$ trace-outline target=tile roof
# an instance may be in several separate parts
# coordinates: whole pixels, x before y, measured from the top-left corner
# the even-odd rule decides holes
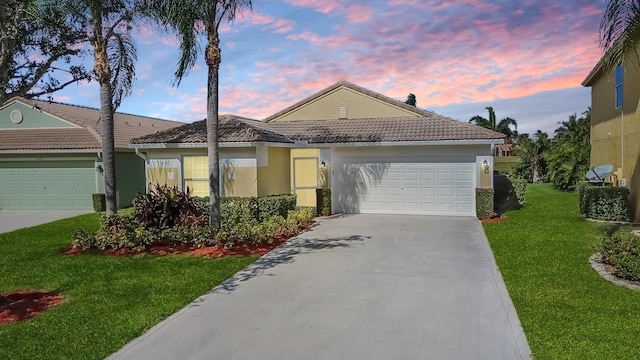
[[[93,108],[47,101],[31,100],[18,97],[6,101],[2,107],[16,101],[23,103],[82,127],[74,129],[70,128],[42,129],[8,130],[0,130],[0,150],[33,150],[88,149],[101,149],[101,141],[102,125],[100,121],[100,110]],[[114,116],[114,132],[116,149],[127,149],[132,139],[140,137],[148,134],[173,128],[184,123],[116,112]]]
[[[288,143],[293,141],[280,133],[273,130],[269,125],[257,120],[231,115],[220,115],[218,127],[219,135],[219,142],[269,142]],[[196,122],[139,138],[133,140],[132,143],[136,144],[149,143],[207,143],[206,119]]]
[[[322,120],[275,122],[269,124],[276,130],[294,140],[305,140],[309,143],[339,143],[362,142],[402,142],[425,141],[484,140],[503,139],[503,134],[481,127],[436,115],[420,117],[368,118],[341,120],[336,119]]]
[[[396,106],[414,113],[418,116],[429,116],[434,115],[433,113],[402,102],[371,90],[360,86],[345,80],[342,80],[306,98],[301,100],[290,106],[264,119],[265,122],[270,122],[275,119],[300,106],[323,96],[333,91],[338,88],[343,86],[385,102],[394,106]]]
[[[268,123],[229,115],[221,116],[219,126],[219,141],[223,143],[240,142],[264,142],[293,143],[297,141],[306,141],[311,144],[334,143],[375,142],[453,141],[458,140],[499,140],[504,138],[503,134],[471,124],[465,123],[437,115],[431,114],[430,116],[416,117],[368,118],[341,120],[336,119],[322,120],[306,120]],[[203,120],[133,140],[133,144],[186,143],[206,143],[206,124]]]

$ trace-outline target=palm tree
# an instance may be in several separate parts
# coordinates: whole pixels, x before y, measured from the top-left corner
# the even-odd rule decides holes
[[[219,45],[219,25],[225,21],[232,22],[238,13],[245,9],[252,9],[252,0],[147,0],[147,4],[156,15],[158,20],[167,26],[176,30],[180,39],[180,45],[181,57],[174,75],[178,86],[182,79],[194,65],[200,52],[200,48],[198,42],[201,35],[206,36],[207,44],[204,53],[205,61],[208,67],[207,118],[207,136],[209,171],[209,191],[210,195],[209,210],[210,226],[220,227],[219,182],[218,125],[219,82],[218,77],[221,60],[221,53]]]
[[[629,54],[636,65],[640,65],[640,0],[609,0],[599,28],[600,45],[605,52],[604,61],[606,69],[613,69],[625,59]]]
[[[489,120],[479,115],[472,117],[469,121],[469,123],[474,123],[479,126],[483,127],[505,134],[507,142],[511,142],[518,138],[517,127],[517,123],[515,119],[509,117],[503,118],[500,122],[496,123],[496,117],[495,112],[492,106],[489,106],[484,109],[488,110],[489,116]],[[512,130],[510,125],[513,125],[514,129]]]
[[[60,0],[57,5],[62,6],[75,16],[82,27],[89,33],[94,57],[94,76],[100,87],[100,120],[102,124],[102,155],[105,181],[106,211],[107,216],[115,214],[117,210],[116,195],[116,180],[114,134],[114,112],[119,106],[123,98],[131,93],[131,88],[135,79],[135,62],[137,58],[136,48],[129,33],[135,14],[139,14],[135,0]]]

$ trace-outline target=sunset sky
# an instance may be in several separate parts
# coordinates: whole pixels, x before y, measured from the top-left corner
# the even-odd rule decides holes
[[[590,89],[579,85],[603,54],[598,46],[598,28],[605,4],[604,0],[568,0],[560,1],[528,0],[369,0],[254,0],[253,11],[246,13],[230,25],[225,25],[221,34],[222,60],[220,71],[220,112],[262,119],[342,79],[403,101],[410,92],[416,95],[419,107],[466,122],[473,115],[487,116],[485,107],[492,104],[498,118],[511,117],[518,121],[520,132],[535,132],[538,128],[550,133],[571,114],[584,112],[590,104]],[[146,26],[136,36],[138,47],[137,79],[131,96],[125,99],[119,111],[188,122],[204,119],[206,115],[206,67],[202,58],[177,89],[172,86],[172,76],[178,57],[177,41],[172,34],[155,32]],[[72,86],[54,95],[54,100],[99,108],[98,85],[94,82]]]

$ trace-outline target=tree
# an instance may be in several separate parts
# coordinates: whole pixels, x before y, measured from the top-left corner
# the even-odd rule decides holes
[[[518,137],[517,128],[517,123],[515,119],[509,117],[503,118],[500,122],[496,122],[496,116],[494,110],[492,106],[489,106],[484,109],[488,110],[489,115],[488,119],[483,117],[479,115],[472,117],[469,121],[469,123],[473,123],[479,126],[487,128],[505,134],[507,143],[511,143]],[[510,127],[513,126],[513,129]]]
[[[518,156],[518,161],[515,166],[515,175],[525,179],[529,182],[533,182],[544,181],[547,176],[547,164],[546,157],[551,145],[551,141],[547,133],[538,130],[534,135],[533,139],[526,134],[520,134],[515,145],[514,154]]]
[[[88,33],[78,23],[78,18],[67,13],[51,0],[0,0],[0,71],[0,104],[12,97],[19,96],[29,98],[52,93],[81,80],[89,80],[91,76],[82,65],[71,65],[72,57],[82,57],[85,53],[80,45],[88,40]],[[66,75],[68,79],[61,81]]]
[[[561,190],[571,190],[575,188],[577,182],[585,178],[585,174],[589,169],[591,145],[590,144],[590,131],[591,121],[590,108],[583,113],[583,117],[577,118],[576,114],[571,115],[568,121],[562,122],[560,127],[555,130],[555,136],[547,156],[550,180]]]
[[[613,69],[626,58],[629,57],[638,65],[640,65],[640,0],[609,0],[607,4],[603,18],[602,18],[599,30],[600,46],[604,50],[605,54],[603,59],[606,69]]]
[[[218,137],[219,69],[221,58],[219,28],[222,22],[232,22],[240,11],[253,8],[251,0],[146,0],[158,19],[167,26],[176,30],[180,39],[180,47],[181,55],[175,75],[177,86],[181,80],[195,64],[200,51],[198,43],[202,35],[206,36],[207,43],[204,53],[204,57],[208,68],[207,101],[207,136],[209,171],[209,191],[210,195],[209,212],[210,225],[214,227],[220,227],[220,206]]]
[[[407,97],[405,104],[411,105],[415,107],[417,103],[417,101],[416,96],[412,93],[410,93]]]
[[[114,133],[114,113],[124,97],[130,94],[135,76],[135,62],[137,58],[136,48],[132,38],[129,33],[135,14],[141,14],[135,0],[59,0],[58,2],[78,23],[87,32],[92,46],[94,61],[94,76],[100,86],[100,120],[102,124],[102,154],[105,180],[106,216],[114,215],[117,211],[116,192],[116,179]]]

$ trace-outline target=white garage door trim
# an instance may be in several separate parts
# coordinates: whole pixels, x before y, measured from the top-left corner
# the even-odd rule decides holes
[[[451,157],[452,161],[436,160],[425,157],[425,162],[371,162],[372,158],[363,159],[345,158],[335,164],[333,185],[334,189],[333,203],[335,212],[358,213],[409,214],[463,216],[475,216],[475,162],[461,161],[461,157]]]

